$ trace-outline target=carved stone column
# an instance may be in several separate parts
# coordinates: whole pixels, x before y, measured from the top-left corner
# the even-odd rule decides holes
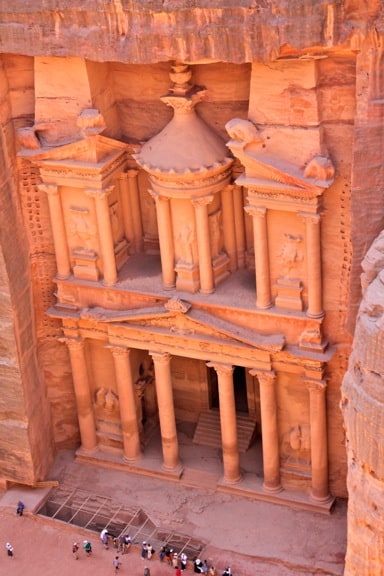
[[[130,245],[130,250],[135,251],[135,247],[133,215],[132,210],[130,196],[129,181],[130,181],[129,177],[128,172],[123,172],[119,174],[120,197],[122,209],[123,218],[124,232],[126,238]]]
[[[254,248],[255,258],[256,284],[257,297],[256,302],[256,307],[263,309],[269,309],[272,305],[270,281],[269,256],[267,222],[267,209],[263,207],[246,206],[245,211],[253,217]]]
[[[222,202],[223,228],[224,234],[224,245],[227,253],[230,259],[229,267],[231,271],[235,271],[237,268],[237,251],[236,240],[235,221],[234,212],[233,191],[235,187],[234,185],[229,185],[221,192]]]
[[[314,318],[321,318],[324,314],[322,300],[322,279],[321,256],[320,214],[308,214],[301,212],[299,215],[304,219],[306,228],[306,249],[307,267],[308,303],[307,316]]]
[[[156,210],[158,226],[160,250],[163,284],[164,289],[170,289],[174,288],[176,283],[175,262],[173,232],[170,206],[170,202],[168,198],[160,196],[157,192],[149,189],[149,192],[156,202]]]
[[[210,243],[209,224],[207,206],[213,199],[213,195],[207,196],[192,200],[193,205],[195,210],[196,230],[197,243],[199,262],[200,290],[203,293],[212,293],[214,290],[214,278],[212,264],[211,250]]]
[[[170,472],[179,470],[180,466],[178,442],[175,416],[174,407],[171,372],[170,367],[171,355],[167,353],[149,352],[153,359],[155,371],[155,381],[157,396],[162,444],[163,456],[163,469]]]
[[[312,482],[311,496],[314,500],[322,502],[327,502],[330,498],[328,482],[328,453],[327,430],[326,405],[326,385],[325,381],[308,380],[306,382],[308,387],[310,399],[310,418],[311,452]]]
[[[120,414],[123,438],[124,454],[124,458],[129,462],[136,461],[141,458],[140,440],[136,409],[135,394],[131,368],[130,358],[131,350],[124,347],[108,345],[113,355],[119,399]]]
[[[275,388],[276,384],[276,374],[272,371],[268,372],[254,369],[250,371],[250,375],[257,376],[260,386],[261,427],[262,431],[263,462],[264,476],[264,481],[263,486],[266,492],[276,493],[282,490],[280,482],[280,462],[278,432],[276,392]]]
[[[133,233],[135,252],[140,253],[143,249],[143,230],[141,210],[138,182],[138,177],[139,171],[135,169],[131,169],[127,171],[130,202],[132,215]]]
[[[243,192],[243,188],[234,184],[233,189],[233,206],[234,210],[235,232],[236,237],[237,259],[237,265],[239,268],[243,268],[245,264],[245,252],[246,248],[245,233],[244,210]]]
[[[237,428],[235,398],[233,378],[233,366],[214,362],[211,362],[206,365],[213,368],[217,371],[220,411],[220,418],[223,456],[224,476],[224,482],[232,484],[238,483],[241,479],[239,453],[238,449]]]
[[[84,192],[95,199],[96,218],[97,220],[99,239],[99,243],[103,267],[103,284],[107,286],[113,286],[117,280],[117,273],[114,249],[114,243],[109,209],[108,196],[113,189],[113,185],[108,188],[99,190],[88,188]]]
[[[60,195],[58,186],[54,184],[39,184],[38,189],[42,192],[47,193],[52,231],[55,250],[57,269],[57,279],[65,279],[69,277],[71,272],[66,233],[63,213]]]
[[[76,402],[80,433],[82,449],[88,452],[94,451],[97,446],[97,442],[95,420],[92,400],[88,377],[84,348],[84,341],[79,338],[74,338],[66,337],[59,340],[67,345],[69,351]]]

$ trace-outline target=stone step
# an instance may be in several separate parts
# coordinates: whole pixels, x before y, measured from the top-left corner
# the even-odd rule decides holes
[[[222,448],[221,435],[220,415],[218,411],[201,412],[200,414],[193,439],[193,443],[217,448]],[[246,452],[250,446],[254,438],[257,424],[253,419],[246,415],[241,414],[237,414],[237,424],[238,446],[239,452]]]

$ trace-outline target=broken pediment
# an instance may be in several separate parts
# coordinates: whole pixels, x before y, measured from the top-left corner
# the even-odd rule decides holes
[[[171,299],[162,306],[157,306],[146,308],[116,311],[103,309],[99,307],[84,309],[80,314],[80,319],[87,319],[104,323],[116,323],[137,326],[151,327],[180,335],[189,335],[206,337],[217,340],[236,341],[258,349],[273,351],[281,351],[285,345],[285,337],[281,334],[265,335],[216,317],[210,313],[195,309],[187,302],[176,299]]]
[[[321,195],[324,189],[332,184],[334,176],[334,168],[330,158],[316,153],[311,160],[302,165],[295,165],[278,155],[274,155],[270,145],[268,149],[263,142],[261,134],[252,122],[240,119],[234,119],[227,123],[226,128],[231,139],[227,144],[228,147],[245,168],[245,172],[237,179],[237,183],[246,187],[260,189],[264,192],[279,192],[290,195],[302,195],[306,197],[313,197]]]

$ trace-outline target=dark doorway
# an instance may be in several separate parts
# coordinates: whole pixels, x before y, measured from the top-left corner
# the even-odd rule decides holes
[[[244,367],[236,366],[234,369],[233,378],[235,394],[236,411],[239,412],[248,413],[247,387],[246,384],[246,373]]]
[[[235,397],[236,412],[248,413],[247,387],[246,384],[246,374],[245,367],[235,366],[233,374],[233,378]],[[217,374],[214,368],[208,368],[208,382],[209,404],[210,409],[219,409],[219,402],[218,383]]]

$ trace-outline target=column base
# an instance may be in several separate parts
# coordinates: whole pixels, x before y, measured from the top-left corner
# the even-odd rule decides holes
[[[140,453],[138,456],[134,457],[129,457],[125,455],[123,455],[123,462],[127,463],[127,464],[131,465],[141,461],[143,457],[143,455],[140,451]]]
[[[180,476],[183,470],[183,467],[180,461],[178,464],[172,467],[167,465],[163,463],[161,467],[161,470],[166,473],[169,474]]]
[[[269,303],[265,304],[260,304],[257,300],[256,303],[256,308],[263,310],[269,309],[273,306],[273,302],[271,300]]]
[[[82,446],[80,446],[76,452],[76,454],[87,456],[91,456],[97,453],[99,448],[98,445],[94,445],[96,446],[92,448],[86,448]]]
[[[277,494],[283,491],[283,489],[281,485],[279,484],[275,486],[269,486],[264,483],[262,485],[263,491],[269,494]]]
[[[224,476],[222,482],[225,484],[229,485],[233,485],[237,484],[241,482],[243,478],[241,474],[236,478],[228,478]]]
[[[333,499],[333,497],[329,494],[328,494],[324,496],[317,496],[313,494],[312,489],[310,492],[310,499],[316,502],[324,504],[331,502]]]
[[[312,313],[308,311],[307,310],[306,314],[308,318],[318,319],[322,319],[325,315],[325,312],[323,311]]]

